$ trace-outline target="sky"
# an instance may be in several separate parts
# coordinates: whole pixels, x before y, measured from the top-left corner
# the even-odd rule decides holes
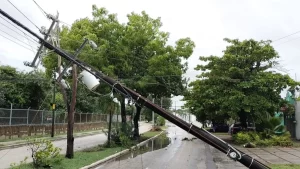
[[[59,20],[71,25],[75,20],[87,17],[91,17],[93,3],[99,7],[104,7],[111,13],[116,13],[120,21],[125,23],[127,20],[126,15],[132,12],[137,12],[146,11],[152,18],[160,17],[163,24],[162,30],[170,33],[169,43],[171,44],[181,38],[189,37],[197,44],[193,54],[188,60],[189,68],[185,76],[192,80],[196,79],[197,72],[194,69],[197,64],[201,64],[198,56],[221,55],[226,46],[223,38],[237,38],[241,40],[247,39],[264,40],[276,40],[272,44],[280,55],[280,64],[287,72],[291,77],[297,80],[297,75],[299,76],[300,68],[297,63],[300,53],[300,32],[282,39],[281,38],[296,32],[300,30],[299,13],[299,9],[300,1],[294,0],[225,0],[187,0],[183,1],[173,0],[147,0],[87,0],[83,1],[67,0],[35,0],[47,13],[55,15],[59,11]],[[20,70],[33,70],[31,68],[24,66],[23,61],[32,61],[36,52],[37,44],[31,43],[29,38],[22,36],[22,32],[18,34],[7,27],[16,29],[0,18],[0,64],[9,65],[16,67]],[[52,22],[44,16],[33,0],[0,0],[0,8],[10,15],[36,32],[39,33],[38,29],[11,5],[9,1],[22,11],[33,23],[39,27],[44,26],[48,28]],[[181,96],[173,98],[173,107],[180,108],[184,103]],[[21,46],[4,38],[4,36],[15,41],[17,40],[9,36],[10,34],[24,42],[17,41]]]

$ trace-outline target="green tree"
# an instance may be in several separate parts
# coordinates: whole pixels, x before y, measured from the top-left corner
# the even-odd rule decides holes
[[[0,86],[1,90],[0,95],[0,107],[6,108],[10,108],[10,104],[12,103],[14,107],[19,108],[28,108],[37,109],[42,106],[46,104],[45,100],[48,92],[51,88],[51,84],[50,80],[45,78],[45,74],[41,71],[21,72],[17,71],[15,68],[8,66],[0,66],[0,80],[1,78]],[[47,106],[50,105],[48,101]]]
[[[171,110],[170,109],[172,105],[172,101],[171,98],[163,98],[162,101],[162,107],[167,110]],[[143,110],[143,114],[145,115],[145,119],[148,121],[152,121],[152,110],[151,110],[147,108]],[[156,98],[158,99],[155,99],[154,103],[158,105],[161,105],[161,98]],[[156,114],[154,114],[154,119],[157,119],[158,115]],[[152,98],[151,97],[147,98],[152,101]]]
[[[131,56],[131,61],[127,61],[131,64],[132,69],[128,71],[130,78],[124,78],[123,81],[127,86],[134,89],[143,96],[151,95],[158,98],[163,97],[171,97],[171,94],[176,95],[182,94],[185,89],[186,80],[182,76],[187,69],[187,64],[186,60],[192,54],[194,46],[194,42],[187,38],[180,39],[177,41],[175,46],[167,45],[169,33],[160,31],[162,24],[160,18],[153,19],[144,11],[140,14],[132,13],[128,15],[128,22],[125,27],[125,36],[123,42],[127,48],[128,54],[127,52],[128,60]],[[142,108],[136,103],[136,114],[134,118],[134,136],[139,137],[138,121]]]
[[[61,39],[61,47],[66,50],[71,51],[75,51],[83,40],[83,38],[88,38],[96,43],[100,47],[96,51],[87,46],[81,52],[78,57],[104,73],[119,80],[119,82],[135,90],[144,96],[153,95],[156,97],[169,97],[172,95],[180,95],[184,90],[186,85],[186,81],[182,76],[187,69],[187,65],[186,61],[192,53],[195,45],[188,37],[177,41],[175,46],[167,45],[169,34],[159,30],[162,25],[160,18],[153,19],[144,12],[140,14],[132,13],[128,15],[128,22],[124,24],[119,23],[116,14],[111,14],[104,8],[99,8],[93,4],[92,19],[86,18],[77,20],[73,23],[71,28],[63,28],[60,35]],[[49,73],[57,64],[56,58],[45,57],[44,64]],[[126,114],[125,97],[116,95],[121,103],[121,111],[122,121],[126,123]],[[139,136],[138,129],[138,120],[142,109],[136,103],[136,116],[134,117],[135,135],[137,138]],[[103,86],[102,90],[108,90]]]
[[[225,39],[229,44],[223,53],[223,57],[213,56],[201,56],[200,59],[208,64],[198,65],[195,69],[203,72],[196,77],[200,78],[190,84],[191,90],[185,94],[186,106],[190,108],[192,113],[201,121],[209,119],[213,121],[225,119],[231,117],[239,120],[245,128],[247,120],[252,119],[259,123],[269,114],[273,116],[274,112],[276,111],[283,105],[284,101],[280,96],[281,91],[289,86],[294,90],[298,84],[287,75],[283,75],[270,70],[271,67],[278,64],[275,60],[279,58],[278,54],[270,44],[272,41],[256,41],[252,39],[248,40],[240,41],[236,39]]]

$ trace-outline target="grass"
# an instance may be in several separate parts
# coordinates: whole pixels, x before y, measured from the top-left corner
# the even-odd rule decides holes
[[[293,147],[300,147],[300,141],[296,140],[293,140]]]
[[[63,157],[61,162],[59,163],[54,163],[52,169],[77,169],[83,167],[99,160],[104,159],[104,158],[121,151],[125,149],[121,147],[116,147],[114,148],[103,148],[102,150],[98,151],[95,150],[95,151],[90,150],[89,152],[85,152],[81,151],[77,152],[74,153],[74,157],[73,159],[69,159]],[[32,164],[27,164],[19,166],[20,169],[31,169],[33,168]]]
[[[153,137],[162,132],[163,131],[150,131],[143,133],[142,136],[148,138],[149,138]]]
[[[166,130],[167,128],[167,126],[165,125],[163,126],[161,126],[162,131],[163,130]]]
[[[77,169],[93,163],[97,161],[105,158],[118,152],[120,152],[126,149],[126,148],[119,146],[111,148],[106,148],[103,146],[98,146],[81,151],[79,151],[74,153],[74,158],[72,159],[68,159],[61,155],[62,161],[59,163],[53,163],[53,165],[52,169]],[[149,131],[142,134],[142,136],[143,140],[140,141],[142,141],[155,136],[160,133],[162,132],[160,131]],[[32,163],[28,163],[30,164],[23,164],[14,168],[10,168],[13,169],[31,169],[33,168]]]
[[[278,164],[274,165],[271,165],[271,168],[274,169],[300,169],[300,165],[292,164],[282,164],[276,165]]]

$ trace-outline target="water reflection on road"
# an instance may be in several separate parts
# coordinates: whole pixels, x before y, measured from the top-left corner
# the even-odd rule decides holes
[[[170,123],[167,123],[168,127],[167,132],[168,140],[154,140],[145,145],[144,149],[146,149],[131,153],[116,160],[111,162],[108,162],[96,168],[99,169],[112,169],[110,168],[119,169],[127,168],[134,169],[165,169],[169,168],[176,169],[181,169],[185,168],[190,169],[199,168],[206,168],[205,159],[206,161],[205,152],[206,150],[204,145],[201,141],[197,139],[192,141],[182,141],[182,139],[186,137],[190,139],[194,137],[185,131],[174,125]],[[167,144],[170,142],[169,146]]]

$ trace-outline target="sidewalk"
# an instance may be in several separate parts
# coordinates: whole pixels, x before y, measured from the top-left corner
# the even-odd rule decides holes
[[[17,163],[23,160],[26,156],[30,157],[31,155],[26,146],[21,146],[21,147],[2,150],[0,150],[0,169],[2,169],[9,168],[11,163],[17,162],[15,163]],[[96,145],[103,144],[107,140],[107,136],[99,131],[100,134],[96,134],[82,137],[75,136],[74,145],[74,151],[77,151],[96,146]],[[58,147],[62,149],[61,152],[62,154],[66,152],[66,147],[67,143],[65,139],[61,139],[63,140],[53,141],[54,146]],[[140,122],[140,133],[148,132],[151,128],[151,124],[143,122]],[[31,162],[31,158],[29,158],[27,162]]]
[[[21,139],[9,141],[10,140],[0,142],[0,150],[14,148],[26,145],[26,139],[24,138],[25,139]],[[89,131],[74,133],[74,137],[76,138],[88,136],[99,134],[103,133],[102,130],[95,130],[93,131]],[[50,139],[48,140],[55,141],[62,140],[67,138],[66,134],[62,135],[62,134],[52,137],[46,135],[41,137],[37,137],[35,138],[42,139]],[[104,131],[107,131],[107,129],[104,129]],[[34,138],[36,137],[31,137]],[[27,138],[29,138],[28,136]]]

